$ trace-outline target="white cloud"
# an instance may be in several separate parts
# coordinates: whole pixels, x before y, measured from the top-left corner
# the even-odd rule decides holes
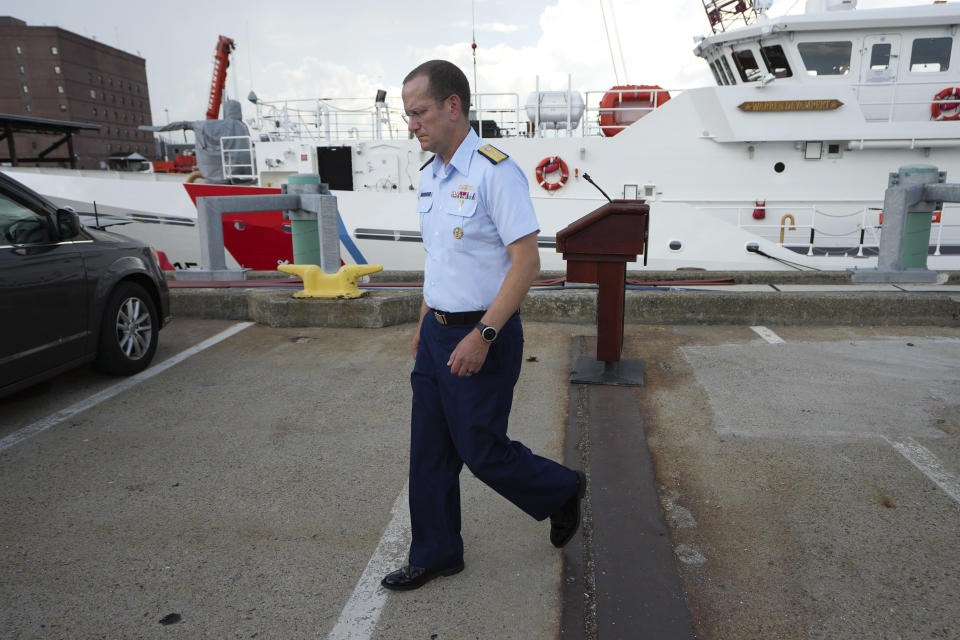
[[[518,92],[523,101],[527,93],[534,90],[539,75],[541,90],[561,90],[566,88],[570,73],[573,89],[603,91],[617,83],[658,84],[667,88],[684,88],[712,82],[708,68],[703,61],[693,55],[693,35],[706,31],[707,24],[700,2],[675,3],[666,11],[654,9],[647,3],[618,3],[616,15],[621,47],[614,38],[613,49],[617,70],[615,74],[604,26],[595,0],[559,0],[546,8],[540,15],[539,26],[542,34],[534,46],[516,47],[503,44],[478,49],[477,79],[480,92]],[[414,49],[416,59],[445,58],[459,65],[473,82],[473,63],[468,42]],[[624,77],[620,48],[630,76]],[[616,38],[612,23],[610,37]]]
[[[305,56],[294,66],[279,62],[266,65],[257,73],[258,81],[257,93],[262,100],[269,100],[360,97],[368,95],[372,98],[379,87],[371,76],[335,63],[321,60],[313,56]]]
[[[526,25],[508,24],[500,22],[493,22],[489,23],[477,24],[477,29],[483,31],[488,31],[502,33],[512,33],[520,30],[527,29]]]

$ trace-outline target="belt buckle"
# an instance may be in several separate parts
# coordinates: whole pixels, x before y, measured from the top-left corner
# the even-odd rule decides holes
[[[433,311],[434,315],[439,324],[444,325],[448,324],[447,323],[446,316],[436,311]]]

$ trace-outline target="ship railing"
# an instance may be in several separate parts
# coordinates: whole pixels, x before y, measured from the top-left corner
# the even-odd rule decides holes
[[[396,139],[407,137],[405,123],[393,118],[393,112],[402,113],[402,105],[398,99],[385,99],[370,105],[369,99],[349,98],[324,98],[271,102],[258,102],[254,128],[268,140],[305,140]]]
[[[225,136],[220,138],[221,162],[225,181],[232,182],[247,182],[257,180],[257,171],[253,147],[250,136]]]
[[[513,137],[529,135],[528,121],[522,117],[519,94],[513,93],[474,93],[472,97],[471,119],[476,119],[479,123],[481,137]],[[492,133],[486,125],[491,122],[495,123],[496,128]]]
[[[257,102],[253,128],[262,141],[285,140],[362,140],[402,139],[410,137],[401,99],[388,97],[371,105],[370,98],[329,98]],[[603,136],[600,121],[601,112],[614,114],[614,119],[634,120],[661,106],[667,93],[672,97],[678,94],[677,90],[650,90],[651,106],[617,106],[601,108],[599,103],[603,96],[612,92],[628,95],[636,90],[618,90],[586,91],[584,112],[579,124],[570,123],[569,129],[547,129],[539,127],[529,119],[517,93],[477,93],[472,95],[474,119],[495,123],[500,137]]]
[[[857,100],[867,120],[874,122],[932,121],[931,108],[934,103],[951,107],[959,101],[955,99],[946,99],[940,100],[935,97],[943,87],[943,82],[936,83],[927,80],[914,82],[892,81],[881,81],[857,83],[850,83],[856,92]],[[888,92],[889,97],[881,96]]]
[[[815,255],[815,249],[829,256],[831,250],[836,250],[835,255],[847,255],[856,247],[856,257],[864,257],[864,250],[878,249],[882,230],[882,201],[866,203],[852,203],[821,205],[763,205],[701,206],[696,208],[734,224],[739,228],[780,245],[795,247],[806,247],[806,256]],[[945,203],[939,213],[933,213],[931,238],[932,254],[939,257],[944,241],[953,245],[960,242],[960,205]],[[764,216],[761,220],[754,219],[754,213],[762,209]]]

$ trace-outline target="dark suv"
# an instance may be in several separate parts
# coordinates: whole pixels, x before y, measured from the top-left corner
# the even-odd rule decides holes
[[[154,250],[138,241],[96,228],[83,227],[76,212],[69,209],[57,209],[51,202],[0,172],[0,397],[92,360],[99,370],[116,375],[130,375],[147,368],[155,352],[159,330],[169,321],[169,292]]]

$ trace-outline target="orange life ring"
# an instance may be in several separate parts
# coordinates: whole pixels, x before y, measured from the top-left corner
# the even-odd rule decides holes
[[[540,161],[536,168],[536,177],[539,184],[544,190],[551,191],[559,189],[566,183],[569,176],[568,168],[565,162],[558,156],[551,156]],[[545,179],[545,175],[556,172],[560,172],[560,180],[557,182],[550,182]]]
[[[955,87],[951,88],[948,87],[939,92],[935,97],[931,107],[932,117],[936,120],[956,120],[960,119],[960,102],[941,102],[948,100],[955,100],[960,101],[960,88]],[[943,111],[955,111],[950,115],[945,115]]]
[[[626,85],[612,87],[600,100],[600,124],[602,133],[607,137],[611,137],[619,133],[628,126],[651,111],[670,100],[670,94],[658,85]]]

